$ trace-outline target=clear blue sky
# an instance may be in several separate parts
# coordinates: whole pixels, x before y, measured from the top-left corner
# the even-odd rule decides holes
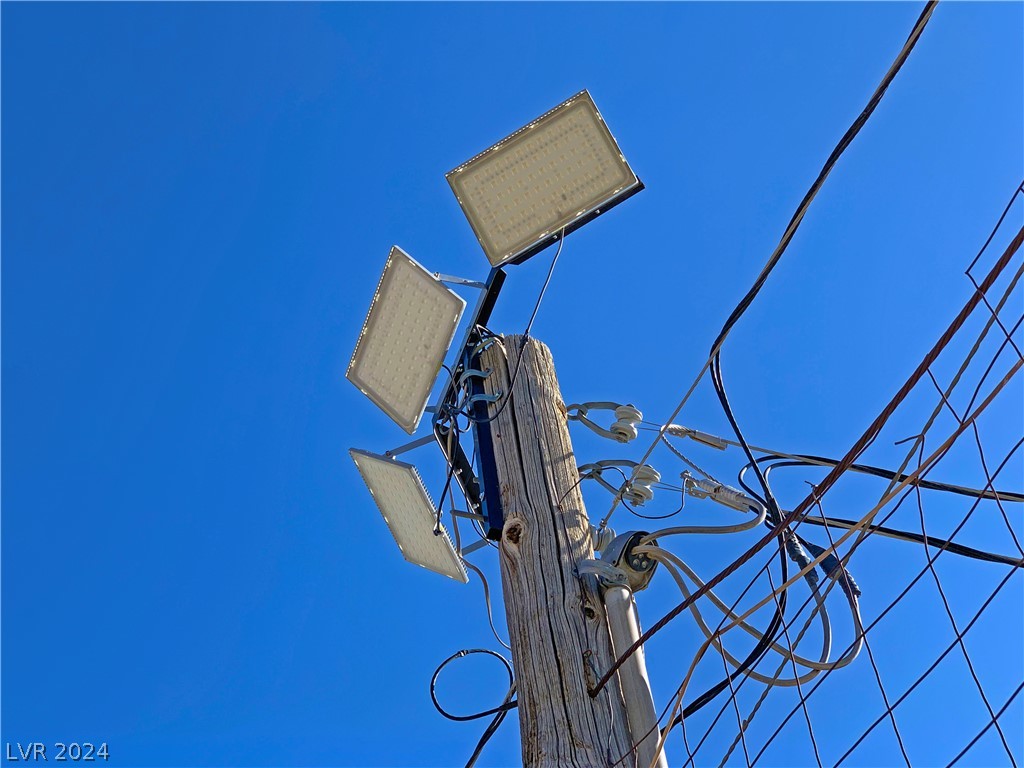
[[[632,400],[652,419],[665,418],[695,374],[726,315],[759,271],[816,171],[886,71],[922,8],[915,4],[2,4],[2,742],[106,741],[115,765],[462,765],[483,726],[446,722],[431,707],[426,687],[435,665],[461,647],[492,646],[478,584],[460,585],[403,562],[346,453],[353,446],[383,452],[406,435],[344,379],[345,368],[389,247],[396,243],[433,270],[480,279],[488,267],[442,174],[575,92],[588,87],[647,190],[569,238],[533,332],[552,347],[566,400]],[[841,456],[894,392],[970,294],[965,268],[1024,173],[1023,5],[943,3],[885,100],[824,187],[788,254],[725,348],[730,396],[752,443]],[[912,758],[928,766],[956,753],[983,722],[983,710],[957,657],[900,721]],[[873,642],[886,682],[897,694],[950,631],[933,588],[927,584]],[[973,642],[988,690],[1001,703],[1022,678],[1021,579],[1016,577]],[[841,715],[882,711],[870,667],[863,661],[812,708],[819,742],[834,759],[857,735]],[[491,707],[504,693],[498,666],[472,660],[452,669],[439,692],[453,711]],[[884,606],[903,554],[921,560],[915,546],[888,542],[851,564],[865,591],[865,614]],[[524,327],[548,262],[544,254],[512,272],[491,326],[512,333]],[[649,653],[659,703],[669,696],[688,665],[697,630],[683,617]],[[959,616],[970,616],[996,572],[980,562],[949,571]],[[999,447],[1022,431],[1019,377],[984,436]],[[806,731],[799,717],[765,760],[770,765],[811,764]],[[728,430],[706,381],[680,420],[723,435]],[[512,716],[488,747],[482,765],[515,765],[519,722]],[[898,760],[891,731],[881,728],[854,757],[854,765],[886,765]],[[441,464],[429,449],[412,455],[436,498],[444,479]],[[706,578],[727,563],[728,553],[685,542]],[[652,590],[639,604],[648,625],[674,602],[671,592]],[[779,479],[782,504],[796,504],[816,472]],[[967,453],[935,476],[972,483],[981,476]],[[581,461],[632,454],[578,435]],[[1006,761],[990,732],[967,761],[978,766]],[[865,481],[846,496],[852,517],[883,490]],[[694,449],[694,456],[731,478],[741,460]],[[996,528],[965,540],[1009,552],[1007,533]],[[887,442],[912,434],[930,403],[922,400]],[[1019,699],[1005,717],[1018,743],[1024,707]],[[1001,484],[1019,491],[1024,482],[1019,459]],[[604,512],[608,497],[588,488],[592,514]],[[712,661],[697,677],[706,686],[720,670]],[[474,557],[494,576],[492,552]]]

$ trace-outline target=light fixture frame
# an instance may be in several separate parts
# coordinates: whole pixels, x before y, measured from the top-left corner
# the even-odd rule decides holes
[[[346,378],[410,435],[415,433],[426,409],[438,375],[450,350],[460,322],[465,311],[466,303],[462,297],[444,285],[442,281],[396,244],[390,250],[361,329],[346,372]],[[458,307],[443,349],[429,378],[430,383],[423,393],[423,400],[415,418],[409,418],[404,414],[399,412],[397,406],[387,400],[354,373],[361,350],[365,352],[367,332],[375,311],[379,306],[385,281],[396,257],[403,259],[433,282],[444,295],[453,299],[453,308]]]
[[[573,96],[446,174],[446,178],[492,267],[521,263],[557,241],[643,189],[644,185],[630,166],[588,91],[584,89]],[[582,209],[564,216],[534,235],[532,239],[514,250],[497,254],[489,247],[480,223],[460,190],[458,179],[484,162],[496,157],[502,150],[528,139],[532,131],[547,125],[581,102],[585,103],[591,110],[605,139],[613,149],[627,174],[627,182],[621,187],[611,191],[602,199],[590,202]]]
[[[430,509],[430,514],[423,518],[423,523],[428,526],[427,535],[433,536],[435,521],[434,516],[436,508],[415,465],[363,449],[351,448],[349,453],[364,483],[368,489],[382,517],[405,560],[428,570],[464,583],[468,583],[468,574],[451,538],[443,524],[440,525],[440,533],[433,538],[448,545],[442,550],[450,556],[450,560],[454,573],[445,571],[421,561],[411,559],[405,550],[390,518],[381,505],[367,477],[360,466],[357,456],[385,463],[410,471],[419,492],[424,502],[424,509]],[[420,521],[412,521],[412,525],[419,525]]]

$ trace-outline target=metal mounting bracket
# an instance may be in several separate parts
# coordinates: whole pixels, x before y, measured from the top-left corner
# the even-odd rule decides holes
[[[589,574],[595,575],[600,585],[604,588],[612,586],[630,586],[627,574],[607,561],[596,559],[584,559],[577,565],[577,571],[580,575]]]
[[[633,406],[606,401],[597,401],[570,405],[566,408],[568,421],[578,421],[597,434],[620,443],[626,443],[638,437],[637,424],[643,420],[643,414]],[[590,410],[612,410],[617,420],[607,429],[600,426],[587,417]]]
[[[484,282],[472,280],[451,275],[435,272],[433,275],[435,279],[443,283],[455,285],[461,285],[484,290],[488,288],[488,284]]]
[[[458,510],[451,510],[450,514],[455,517],[473,520],[480,522],[486,522],[486,519],[482,515]]]
[[[488,545],[490,539],[480,539],[466,546],[461,549],[460,555],[464,557]]]
[[[467,379],[476,377],[477,378],[487,378],[491,373],[491,369],[483,370],[474,368],[470,368],[463,371],[459,377],[458,382],[459,387],[465,386]]]
[[[427,444],[434,442],[435,438],[433,434],[430,434],[393,449],[386,451],[384,455],[390,459],[396,456]]]
[[[495,394],[485,394],[483,393],[471,395],[467,400],[468,404],[475,406],[480,403],[488,404],[497,402],[502,397],[502,393],[499,389]]]

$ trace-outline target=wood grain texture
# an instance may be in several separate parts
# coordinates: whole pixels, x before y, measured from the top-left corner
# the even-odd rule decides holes
[[[586,691],[614,661],[607,626],[594,578],[579,579],[575,569],[581,559],[594,557],[588,519],[578,485],[579,480],[568,431],[565,407],[561,397],[549,348],[535,340],[512,335],[481,353],[481,366],[493,372],[484,382],[488,394],[509,392],[509,380],[521,352],[523,360],[508,403],[490,406],[497,467],[505,518],[500,554],[504,597],[517,681],[524,766],[610,766],[629,754],[619,765],[631,767],[634,763],[619,686],[609,685],[593,700]]]

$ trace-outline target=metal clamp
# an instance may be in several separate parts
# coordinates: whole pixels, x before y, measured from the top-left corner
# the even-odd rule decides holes
[[[595,575],[600,585],[606,588],[610,586],[629,586],[629,580],[626,573],[603,559],[584,559],[577,565],[577,573],[581,575],[590,574]]]
[[[594,551],[600,552],[607,548],[614,539],[616,535],[614,530],[610,528],[599,529],[592,525],[590,527],[590,533]]]
[[[686,437],[704,445],[720,450],[726,450],[728,443],[723,438],[691,428],[675,424],[670,424],[665,427],[666,433],[679,437]]]
[[[633,406],[629,404],[625,405],[613,402],[600,401],[571,405],[567,407],[567,418],[582,423],[597,434],[620,443],[627,443],[634,439],[638,436],[637,424],[643,420],[643,414]],[[590,410],[612,410],[616,419],[610,428],[606,429],[591,421],[587,416]]]
[[[492,394],[476,394],[472,395],[465,400],[468,405],[473,405],[477,403],[488,403],[488,404],[496,402],[502,397],[502,392],[499,390]]]
[[[467,380],[471,378],[476,378],[485,379],[489,377],[492,371],[490,369],[482,370],[474,368],[470,368],[463,371],[459,377],[458,384],[460,388],[464,386]]]
[[[485,290],[488,288],[488,284],[484,282],[473,280],[451,275],[435,272],[433,275],[434,279],[440,282],[455,285],[460,285]]]
[[[763,507],[760,503],[732,487],[704,479],[693,477],[688,470],[681,474],[685,491],[690,495],[696,498],[710,498],[715,501],[736,510],[745,512]]]

